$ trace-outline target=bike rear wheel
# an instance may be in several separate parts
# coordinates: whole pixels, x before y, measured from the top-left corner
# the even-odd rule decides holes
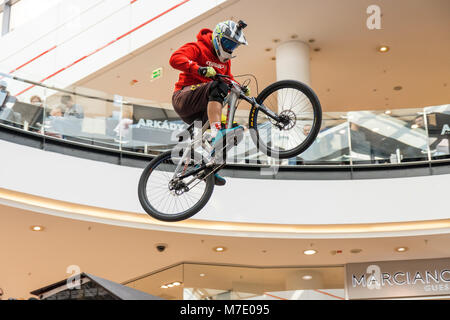
[[[278,122],[268,116],[258,108],[253,107],[250,113],[249,125],[252,138],[259,150],[271,157],[282,159],[287,159],[297,156],[309,148],[316,139],[321,127],[322,117],[322,110],[320,102],[313,90],[301,82],[290,80],[275,83],[265,89],[257,98],[258,103],[270,109],[280,117],[281,121]]]
[[[162,154],[150,162],[143,172],[140,179],[138,190],[139,200],[144,210],[152,217],[158,220],[166,222],[175,222],[185,220],[191,217],[200,211],[208,202],[212,194],[214,187],[214,175],[204,171],[199,174],[184,179],[174,184],[173,179],[179,163],[179,159],[172,158],[172,152],[170,151]],[[197,157],[191,157],[189,164],[181,166],[184,173],[194,170],[199,164],[193,160],[202,158],[197,155]]]

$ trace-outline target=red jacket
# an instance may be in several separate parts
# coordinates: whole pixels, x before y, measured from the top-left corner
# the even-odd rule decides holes
[[[181,90],[184,87],[208,82],[213,80],[200,76],[198,72],[199,67],[213,66],[217,73],[227,75],[233,78],[231,74],[231,62],[222,63],[216,55],[212,42],[212,35],[213,31],[209,29],[202,29],[197,37],[198,41],[197,42],[187,43],[175,52],[173,54],[170,59],[170,65],[174,68],[183,72],[179,75],[179,80],[175,86],[175,91]]]

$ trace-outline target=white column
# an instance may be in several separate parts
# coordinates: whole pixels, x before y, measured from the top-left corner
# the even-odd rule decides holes
[[[286,80],[296,80],[304,83],[310,86],[311,82],[310,69],[310,47],[306,43],[299,41],[290,41],[282,44],[276,49],[276,61],[277,81]]]
[[[308,44],[300,41],[290,41],[281,44],[276,50],[276,63],[277,81],[288,80],[294,80],[299,81],[309,86],[311,85],[310,66],[310,48]],[[295,147],[307,137],[303,133],[306,126],[311,127],[313,116],[311,113],[311,120],[303,120],[296,123],[295,127],[288,131],[272,131],[272,141],[282,149],[290,149]],[[288,90],[281,93],[278,97],[278,111],[280,114],[290,109],[296,113],[302,111],[305,105],[297,105],[306,102],[294,91]]]

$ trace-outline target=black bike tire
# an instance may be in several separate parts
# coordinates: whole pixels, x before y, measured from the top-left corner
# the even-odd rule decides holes
[[[161,213],[152,206],[148,200],[146,192],[146,185],[151,174],[155,168],[165,161],[171,159],[172,151],[168,151],[153,159],[144,170],[141,176],[138,187],[138,192],[139,200],[143,209],[152,217],[160,221],[167,222],[179,222],[190,218],[199,212],[207,204],[213,193],[215,182],[215,177],[211,174],[206,181],[206,189],[200,201],[193,207],[181,213],[172,215]]]
[[[274,92],[278,90],[287,88],[299,90],[308,97],[312,105],[314,114],[315,116],[311,131],[307,138],[297,147],[289,151],[275,151],[265,145],[264,143],[260,142],[259,133],[255,121],[258,115],[259,109],[255,107],[252,108],[250,112],[249,123],[250,132],[253,140],[258,149],[270,157],[275,156],[280,159],[287,159],[298,156],[305,151],[312,145],[320,131],[322,122],[322,110],[320,102],[317,96],[311,88],[305,84],[298,81],[290,80],[285,80],[274,83],[263,90],[258,96],[256,100],[260,104],[269,96]]]

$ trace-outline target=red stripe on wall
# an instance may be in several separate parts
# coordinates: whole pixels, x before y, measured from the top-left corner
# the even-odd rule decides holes
[[[29,64],[33,62],[44,55],[53,50],[57,48],[57,45],[56,45],[49,49],[50,50],[45,51],[34,58],[30,60],[18,67],[14,69],[9,72],[11,74],[19,70]],[[133,0],[129,3],[132,4],[139,0]]]
[[[18,67],[14,69],[9,72],[11,74],[21,69],[27,65],[31,63],[41,57],[53,50],[57,48],[57,46],[56,45],[51,48],[47,50],[30,60]]]
[[[106,44],[90,53],[82,57],[63,68],[46,77],[39,81],[41,83],[53,77],[70,68],[80,62],[95,54],[109,46],[129,35],[140,29],[161,17],[192,0],[185,0],[172,7],[154,17],[115,39]],[[36,86],[33,85],[16,94],[16,96],[19,96]],[[138,0],[132,0],[131,4]]]

